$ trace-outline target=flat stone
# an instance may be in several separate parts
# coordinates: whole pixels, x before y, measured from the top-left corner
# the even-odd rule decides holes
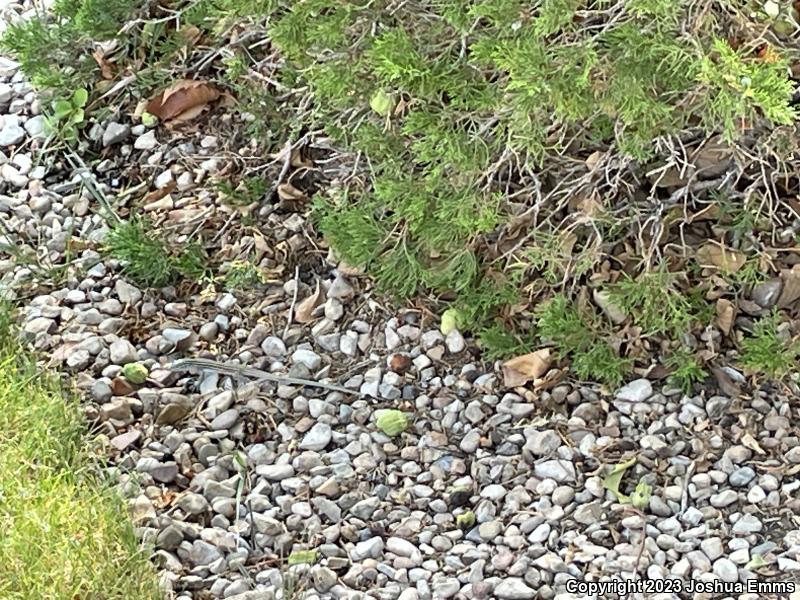
[[[102,137],[102,141],[103,147],[106,147],[123,142],[130,136],[131,131],[129,126],[112,121],[107,125]]]
[[[382,555],[384,548],[384,542],[382,538],[376,536],[363,541],[356,544],[352,551],[350,552],[350,556],[353,561],[360,561],[369,558],[378,559]]]
[[[340,300],[345,300],[351,298],[355,293],[353,288],[345,278],[341,276],[337,276],[332,283],[330,287],[327,291],[327,296],[330,298],[334,298]]]
[[[133,429],[118,435],[110,439],[110,444],[119,451],[123,451],[135,443],[141,436],[141,431]]]
[[[763,526],[759,519],[753,515],[749,514],[745,514],[736,521],[732,528],[732,532],[737,535],[747,535],[752,533],[756,533],[762,530]]]
[[[196,565],[201,566],[208,565],[222,557],[222,555],[218,549],[213,545],[202,540],[195,540],[189,552],[189,559]]]
[[[332,430],[330,426],[324,423],[316,423],[306,434],[299,445],[299,449],[306,450],[319,451],[324,449],[330,442],[332,438]]]
[[[554,459],[538,463],[534,467],[534,473],[536,477],[543,479],[552,479],[559,483],[563,483],[569,481],[574,481],[576,475],[574,466],[570,461]]]
[[[47,137],[46,124],[46,118],[42,115],[36,115],[27,120],[24,125],[24,127],[29,137],[39,140],[45,139]]]
[[[134,148],[138,150],[152,150],[159,144],[155,136],[155,132],[152,130],[150,130],[145,133],[137,138],[134,143]]]
[[[730,559],[722,557],[715,561],[713,565],[713,571],[722,581],[731,583],[736,582],[739,580],[737,567]]]
[[[386,550],[398,556],[408,558],[421,560],[421,554],[419,548],[411,542],[403,538],[393,536],[386,539]]]
[[[177,501],[177,506],[181,508],[185,513],[192,515],[196,515],[204,513],[210,510],[210,505],[204,496],[191,492],[187,492]]]
[[[297,349],[292,355],[292,361],[295,363],[300,363],[307,367],[311,372],[319,369],[322,363],[322,357],[315,352],[305,349]]]
[[[0,132],[0,146],[5,147],[17,145],[24,140],[26,133],[24,129],[19,124],[19,119],[16,115],[6,114],[4,118],[4,124]]]
[[[137,361],[138,357],[136,350],[132,344],[126,340],[121,339],[112,343],[110,347],[109,347],[110,359],[113,364],[119,365],[123,365]]]
[[[136,304],[142,297],[142,292],[137,288],[121,279],[117,279],[114,285],[114,289],[119,301],[125,304]]]
[[[221,413],[211,421],[211,429],[216,431],[229,429],[235,425],[239,415],[239,411],[235,408],[231,408]]]
[[[270,336],[265,338],[260,345],[262,350],[267,356],[276,358],[285,356],[287,352],[286,346],[281,338],[274,336]]]
[[[529,587],[522,578],[508,578],[499,582],[494,589],[494,596],[502,600],[533,600],[536,596],[537,592]]]
[[[295,470],[293,466],[289,464],[275,464],[271,465],[261,464],[256,467],[256,474],[265,478],[271,481],[280,481],[295,476]]]
[[[653,393],[652,385],[650,381],[646,379],[639,379],[632,381],[617,391],[616,397],[617,399],[630,402],[641,402],[649,398]]]
[[[54,320],[43,317],[37,317],[25,323],[23,327],[23,331],[29,334],[50,333],[54,332],[56,328],[56,324]]]
[[[446,337],[445,342],[447,348],[450,353],[455,354],[462,352],[466,347],[466,343],[461,333],[457,330],[451,330]]]

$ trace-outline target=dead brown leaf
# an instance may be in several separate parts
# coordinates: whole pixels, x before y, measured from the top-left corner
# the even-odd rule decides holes
[[[741,444],[759,454],[766,454],[755,438],[749,433],[745,433],[740,440]]]
[[[649,173],[648,176],[651,184],[658,188],[668,188],[685,186],[694,175],[695,171],[691,164],[682,169],[672,166],[664,170],[663,167],[658,169],[654,172]]]
[[[177,184],[175,180],[171,180],[167,185],[162,188],[152,191],[145,195],[141,201],[145,204],[160,200],[168,195],[177,188]]]
[[[221,93],[217,87],[207,81],[185,79],[179,81],[151,99],[146,106],[146,110],[163,121],[169,121],[173,120],[184,121],[197,116],[210,103],[218,99]]]
[[[796,302],[800,297],[800,265],[795,265],[789,270],[781,270],[781,277],[783,284],[782,291],[777,303],[778,308],[787,308]]]
[[[746,261],[746,255],[742,252],[729,248],[719,243],[709,242],[700,247],[697,251],[697,259],[703,267],[715,267],[723,271],[728,274],[733,274],[743,267]]]
[[[318,280],[315,292],[296,306],[294,318],[298,323],[305,324],[312,322],[314,320],[313,313],[316,308],[321,305],[324,300],[324,293],[320,285]]]
[[[300,148],[293,148],[291,152],[290,161],[290,166],[297,168],[310,168],[314,165],[309,159],[303,156]]]
[[[698,175],[702,178],[712,178],[723,174],[729,166],[732,155],[732,147],[718,138],[710,141],[695,152],[692,157],[692,162],[698,171]]]
[[[732,302],[723,298],[719,298],[716,303],[717,327],[726,335],[730,334],[735,316],[735,308]]]
[[[92,56],[100,69],[101,75],[104,79],[109,80],[114,79],[114,73],[111,64],[106,59],[103,52],[101,48],[96,48],[92,55]]]
[[[193,46],[202,38],[203,33],[197,26],[192,25],[190,26],[183,27],[176,32],[176,33],[185,39],[188,45]]]
[[[711,371],[718,384],[721,391],[727,396],[731,398],[738,398],[741,393],[741,389],[738,383],[733,380],[722,368],[712,366]]]
[[[506,387],[517,387],[535,379],[542,377],[549,369],[552,361],[550,348],[544,348],[528,354],[513,358],[505,362],[502,367],[503,374]]]
[[[548,390],[554,387],[559,383],[569,374],[569,368],[563,368],[561,369],[550,369],[544,377],[536,381],[534,387],[536,391]]]
[[[586,159],[585,163],[590,170],[594,170],[600,162],[604,157],[606,153],[599,151],[592,152]]]
[[[277,188],[277,193],[280,199],[284,201],[303,201],[308,198],[305,194],[290,183],[286,182],[281,184]]]
[[[122,377],[115,377],[112,381],[111,385],[112,393],[116,396],[127,396],[131,394],[136,389],[134,385],[129,382],[129,381]]]

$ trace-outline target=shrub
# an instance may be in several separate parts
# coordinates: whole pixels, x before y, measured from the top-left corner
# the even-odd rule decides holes
[[[797,116],[789,103],[792,90],[786,63],[776,52],[769,62],[733,47],[719,35],[713,17],[695,15],[687,1],[640,0],[612,3],[553,0],[525,3],[518,0],[412,3],[396,14],[389,2],[354,3],[313,0],[293,4],[273,23],[272,36],[317,96],[320,120],[330,133],[371,158],[372,185],[317,205],[319,227],[349,262],[371,265],[384,286],[406,297],[424,286],[439,291],[468,289],[483,270],[478,240],[510,216],[498,192],[519,181],[525,172],[565,152],[577,157],[599,149],[616,149],[641,161],[654,156],[654,140],[700,126],[735,140],[746,124],[790,124]]]

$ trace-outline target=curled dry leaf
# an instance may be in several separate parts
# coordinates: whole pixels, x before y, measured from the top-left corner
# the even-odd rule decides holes
[[[102,78],[108,80],[113,79],[114,75],[113,69],[110,62],[105,57],[104,53],[101,48],[96,48],[92,55],[92,56],[100,69]]]
[[[719,298],[716,303],[716,313],[717,317],[716,322],[720,330],[726,335],[730,334],[735,316],[735,306],[728,300],[723,298]]]
[[[314,165],[311,161],[302,155],[300,148],[293,148],[291,152],[290,161],[290,166],[297,168],[310,168]]]
[[[312,322],[314,320],[313,313],[316,308],[321,305],[324,300],[324,293],[320,285],[318,280],[315,292],[296,306],[294,319],[299,323],[304,324]]]
[[[181,121],[196,117],[208,104],[218,99],[222,92],[208,81],[184,79],[179,81],[151,99],[146,106],[146,111],[164,121],[176,120]]]
[[[528,354],[513,358],[505,362],[502,367],[503,374],[506,387],[517,387],[533,380],[540,378],[548,372],[552,361],[550,348],[544,348]]]
[[[165,197],[175,190],[177,186],[176,180],[170,180],[164,187],[154,190],[150,192],[143,197],[142,202],[146,204],[159,200]]]
[[[700,148],[692,155],[691,159],[698,172],[699,177],[707,179],[723,175],[730,165],[733,153],[732,147],[720,138],[715,138],[704,145]]]
[[[740,440],[741,444],[757,453],[762,455],[766,454],[762,447],[758,443],[756,439],[749,433],[745,433]]]
[[[281,184],[277,188],[277,193],[280,199],[286,201],[302,201],[307,199],[307,197],[303,192],[299,190],[290,183],[286,182]]]
[[[726,371],[718,367],[712,367],[711,371],[721,391],[727,396],[731,398],[738,398],[741,394],[741,387]]]

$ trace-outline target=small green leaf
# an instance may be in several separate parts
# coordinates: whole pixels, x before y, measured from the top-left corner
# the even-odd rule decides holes
[[[319,558],[319,552],[316,550],[308,550],[306,551],[296,551],[291,553],[288,557],[288,565],[311,564],[316,563]]]
[[[247,457],[243,452],[239,451],[233,454],[233,459],[237,466],[239,471],[246,472],[247,468]],[[244,478],[240,478],[240,483],[244,483]]]
[[[451,308],[446,310],[445,310],[442,316],[440,328],[441,333],[446,336],[452,331],[458,329],[463,318],[460,312],[457,309]]]
[[[60,129],[60,137],[65,141],[71,142],[77,140],[78,136],[77,131],[74,126],[68,126]]]
[[[128,363],[122,367],[122,375],[131,383],[138,385],[144,383],[148,376],[148,369],[140,363]]]
[[[749,571],[755,570],[767,565],[768,563],[761,554],[754,554],[749,562],[745,565],[745,569]]]
[[[398,435],[406,430],[408,426],[408,420],[406,416],[402,411],[396,410],[387,410],[377,418],[376,424],[383,433],[391,437]]]
[[[74,107],[82,108],[87,104],[88,98],[88,90],[81,88],[74,91],[72,98],[72,103]]]
[[[148,112],[143,112],[141,116],[141,120],[142,124],[149,128],[153,127],[158,124],[158,117]]]
[[[608,475],[603,479],[603,486],[614,494],[620,502],[628,502],[630,499],[619,491],[619,486],[626,470],[636,463],[636,458],[634,457],[628,461],[616,465]]]
[[[382,117],[388,116],[391,112],[393,108],[393,101],[390,95],[386,93],[383,89],[379,89],[370,99],[370,108]]]
[[[76,108],[71,114],[67,122],[74,125],[81,124],[84,120],[85,114],[83,108]]]
[[[54,116],[57,119],[62,119],[68,115],[73,111],[73,107],[71,103],[62,99],[58,99],[60,100],[55,100],[53,104]]]
[[[463,513],[456,516],[456,523],[459,528],[463,530],[470,529],[474,524],[476,520],[475,515],[473,511],[467,511]]]
[[[638,509],[643,510],[648,506],[652,491],[652,487],[644,481],[640,481],[631,495],[630,500],[633,506]]]

